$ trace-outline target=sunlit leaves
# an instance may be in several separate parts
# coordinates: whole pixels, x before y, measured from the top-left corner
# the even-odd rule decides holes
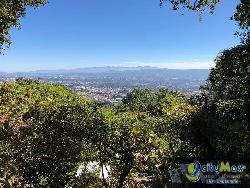
[[[176,10],[180,8],[187,8],[187,9],[196,11],[203,12],[207,7],[212,13],[214,9],[216,5],[216,4],[220,2],[220,0],[160,0],[160,5],[162,6],[164,2],[168,2],[172,4],[174,10]]]
[[[19,1],[13,0],[1,0],[0,3],[0,53],[2,53],[5,49],[9,47],[11,43],[10,32],[10,28],[13,27],[20,29],[21,25],[20,24],[20,18],[25,16],[27,7],[34,7],[36,8],[40,6],[40,5],[44,5],[47,1],[48,0],[17,0]]]
[[[135,176],[145,173],[147,177],[152,176],[155,178],[160,176],[159,166],[164,172],[171,163],[175,161],[178,156],[190,156],[188,155],[194,151],[190,151],[190,147],[193,147],[189,141],[189,139],[182,137],[198,108],[188,103],[187,99],[182,95],[176,92],[166,89],[162,89],[158,91],[154,91],[147,89],[136,89],[127,94],[127,95],[120,103],[116,105],[112,113],[105,112],[107,121],[106,123],[110,129],[109,133],[111,133],[109,146],[112,146],[117,149],[121,149],[113,152],[116,153],[123,158],[114,159],[114,161],[119,160],[114,166],[121,171],[125,169],[123,160],[129,152],[133,155],[132,165],[129,172]],[[118,153],[123,150],[128,151],[124,153]],[[165,177],[167,175],[163,173]]]
[[[92,124],[97,116],[95,106],[87,99],[81,97],[62,86],[58,86],[50,84],[21,79],[16,81],[4,83],[0,85],[0,101],[1,105],[0,114],[1,120],[0,124],[1,128],[1,150],[5,150],[0,156],[2,161],[6,160],[6,164],[13,160],[13,165],[18,169],[16,176],[20,176],[26,184],[33,184],[37,186],[46,178],[47,185],[54,186],[65,185],[72,175],[69,174],[77,165],[83,156],[81,154],[85,147],[83,144],[86,128]],[[8,172],[9,166],[0,166],[3,168]]]
[[[247,150],[242,144],[249,145],[250,141],[249,135],[250,131],[250,79],[250,45],[240,45],[233,48],[222,51],[216,59],[216,66],[212,70],[203,92],[206,100],[206,119],[208,126],[212,129],[217,131],[216,133],[210,136],[214,143],[214,147],[217,148],[217,156],[228,156],[230,152],[230,157],[234,159],[247,158],[249,155],[249,146]],[[211,125],[211,118],[213,123]]]

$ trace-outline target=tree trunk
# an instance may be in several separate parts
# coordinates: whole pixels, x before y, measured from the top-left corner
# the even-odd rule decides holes
[[[127,154],[126,152],[123,162],[122,160],[123,164],[123,169],[121,175],[120,175],[118,184],[117,188],[122,188],[124,185],[124,181],[125,183],[126,178],[129,174],[134,165],[134,156],[129,147]]]

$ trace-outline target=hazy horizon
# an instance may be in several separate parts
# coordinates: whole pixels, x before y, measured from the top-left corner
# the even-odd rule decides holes
[[[139,68],[157,69],[161,69],[180,70],[209,70],[214,66],[208,67],[203,65],[197,66],[193,66],[189,64],[181,63],[176,63],[175,66],[161,66],[143,65],[133,65],[135,66],[129,65],[114,65],[92,66],[78,67],[64,68],[42,69],[34,69],[23,71],[19,70],[19,71],[8,71],[1,70],[0,72],[5,73],[17,73],[21,72],[26,73],[32,72],[47,71],[58,71],[62,70],[67,71],[71,71],[81,69],[86,69],[111,68],[119,69],[120,68],[129,68],[133,69],[134,68]]]

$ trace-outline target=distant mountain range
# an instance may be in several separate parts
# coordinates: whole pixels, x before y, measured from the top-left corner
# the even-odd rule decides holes
[[[0,72],[0,75],[13,74],[70,74],[93,73],[100,73],[122,71],[131,71],[154,70],[154,72],[158,70],[159,71],[163,71],[179,73],[189,72],[189,73],[194,71],[195,72],[208,72],[211,70],[207,69],[173,69],[161,68],[149,66],[142,66],[132,67],[112,66],[105,66],[103,67],[90,67],[82,68],[70,69],[66,69],[46,70],[40,70],[25,72],[16,72],[12,73]]]
[[[146,66],[130,67],[112,66],[106,66],[102,67],[88,67],[84,68],[68,69],[49,70],[40,70],[28,72],[31,73],[54,74],[59,74],[76,73],[99,73],[113,71],[119,71],[136,70],[142,70],[153,69],[157,69],[156,67]]]

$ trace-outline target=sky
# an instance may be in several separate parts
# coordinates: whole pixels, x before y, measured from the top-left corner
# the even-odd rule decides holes
[[[193,12],[182,10],[174,11],[167,4],[160,9],[159,0],[51,0],[48,4],[36,10],[29,8],[26,17],[21,20],[22,30],[11,29],[11,36],[13,43],[10,48],[6,51],[4,56],[0,56],[0,72],[10,72],[40,70],[59,69],[70,69],[88,67],[113,66],[147,66],[188,69],[189,68],[209,68],[214,65],[214,60],[219,52],[224,49],[232,47],[238,44],[239,40],[233,35],[237,28],[236,23],[230,19],[235,10],[238,0],[223,0],[216,8],[214,14],[205,13],[200,22],[199,15]]]

